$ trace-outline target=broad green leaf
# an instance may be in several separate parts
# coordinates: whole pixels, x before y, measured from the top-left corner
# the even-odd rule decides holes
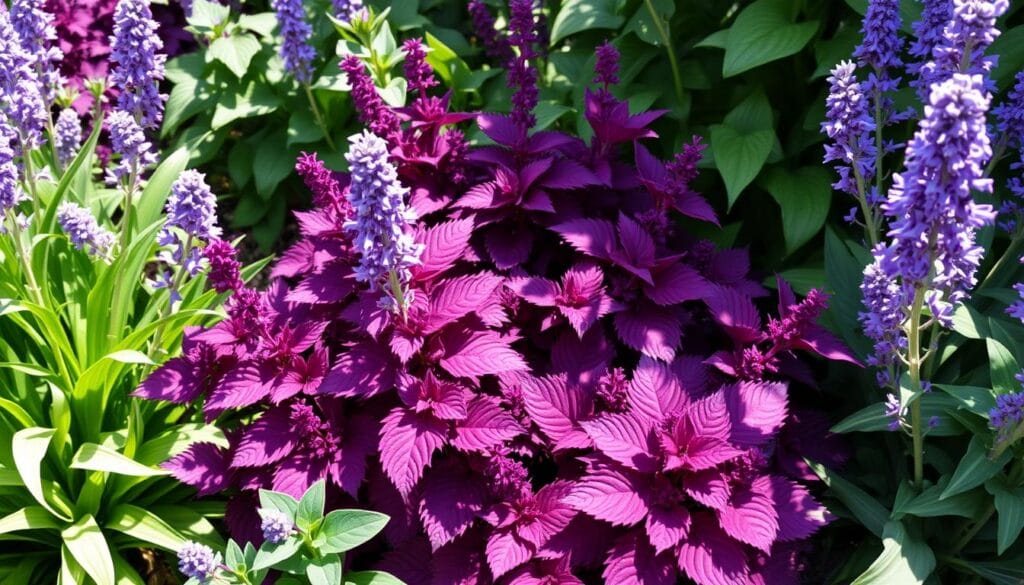
[[[948,414],[947,410],[956,408],[960,405],[957,400],[944,393],[937,393],[933,392],[920,395],[922,418],[927,421],[934,417],[938,418],[938,426],[929,429],[929,436],[952,436],[962,434],[965,430]],[[881,432],[886,431],[891,420],[885,413],[885,403],[879,402],[868,406],[850,415],[835,425],[831,430],[836,433],[863,432]]]
[[[893,510],[893,518],[898,519],[907,514],[922,517],[934,517],[951,515],[969,518],[973,518],[980,514],[986,502],[986,497],[982,490],[965,491],[947,498],[943,496],[944,482],[926,489],[918,495]]]
[[[990,410],[995,407],[995,396],[992,390],[988,388],[969,386],[961,386],[941,384],[934,384],[939,388],[961,403],[962,407],[974,413],[987,417]]]
[[[982,437],[974,436],[971,440],[953,475],[941,496],[944,499],[965,491],[982,484],[997,474],[1011,457],[1010,451],[1005,452],[995,461],[989,458],[986,442]]]
[[[568,36],[584,31],[598,29],[617,29],[623,24],[624,18],[616,13],[615,0],[567,0],[562,5],[552,24],[550,35],[552,47]]]
[[[723,77],[731,77],[766,63],[795,54],[805,46],[819,27],[817,21],[794,23],[790,20],[791,4],[788,0],[758,0],[745,8],[737,17],[726,40],[723,67]]]
[[[165,105],[164,121],[161,127],[161,136],[166,137],[171,135],[181,124],[210,107],[213,97],[206,84],[205,80],[193,79],[185,79],[174,84]]]
[[[322,552],[333,553],[339,553],[348,551],[368,541],[381,531],[389,520],[388,516],[376,512],[360,510],[334,510],[326,516],[321,526],[317,540],[324,542],[318,547]]]
[[[266,12],[255,14],[243,14],[238,17],[238,25],[242,28],[259,34],[266,37],[271,36],[277,24],[276,15],[272,12]]]
[[[28,506],[0,518],[0,534],[23,530],[50,529],[60,529],[59,524],[55,521],[53,516],[44,508],[40,506]]]
[[[963,562],[961,563],[979,576],[984,578],[994,585],[1020,585],[1024,580],[1024,559],[1017,558],[994,562]]]
[[[260,50],[260,44],[252,34],[237,34],[229,36],[222,36],[213,41],[208,48],[208,55],[224,64],[240,79],[245,76],[252,59]]]
[[[93,443],[84,443],[79,448],[72,459],[70,466],[73,469],[82,469],[105,472],[137,477],[153,477],[171,475],[168,471],[147,466],[140,463],[124,455],[109,447]]]
[[[206,0],[193,0],[191,11],[186,20],[191,26],[203,29],[214,29],[226,21],[230,14],[230,8],[217,2]]]
[[[1008,487],[1004,482],[997,479],[993,479],[985,483],[986,490],[994,496],[994,503],[997,513],[997,552],[1000,556],[1012,545],[1016,542],[1024,526],[1024,487]]]
[[[217,549],[222,549],[225,543],[215,526],[199,511],[195,509],[195,501],[186,506],[164,506],[160,505],[148,506],[148,510],[157,516],[179,533],[188,538],[202,543]]]
[[[644,0],[638,7],[636,11],[623,29],[621,34],[634,33],[645,42],[657,46],[663,46],[664,42],[662,32],[671,39],[669,24],[671,18],[675,13],[675,2],[671,0]]]
[[[863,490],[820,464],[808,461],[810,467],[832,491],[838,499],[844,503],[862,525],[878,537],[882,538],[885,524],[890,515],[889,511],[873,497]]]
[[[726,114],[723,120],[724,124],[742,133],[751,133],[761,130],[770,130],[774,129],[772,107],[764,92],[759,89],[752,93]]]
[[[140,463],[147,466],[159,464],[183,452],[192,444],[198,442],[212,443],[224,448],[228,448],[228,443],[221,429],[214,425],[209,425],[198,423],[190,423],[174,427],[142,444],[133,458]]]
[[[1021,371],[1016,360],[1006,346],[992,338],[986,338],[986,345],[989,359],[991,380],[994,390],[1001,394],[1014,392],[1019,389],[1020,383],[1016,381],[1015,375]]]
[[[535,126],[535,130],[542,130],[551,126],[560,118],[564,115],[573,111],[571,107],[554,102],[548,101],[543,101],[538,104],[534,111],[537,122]]]
[[[186,538],[157,515],[145,509],[128,504],[119,504],[108,513],[105,522],[105,528],[121,532],[139,540],[175,553],[186,543]]]
[[[404,582],[390,574],[382,571],[363,571],[350,573],[345,575],[345,585],[404,585]]]
[[[299,507],[299,502],[295,500],[292,496],[283,493],[260,489],[259,494],[260,504],[261,508],[276,510],[281,512],[287,514],[290,519],[295,520]]]
[[[336,585],[341,582],[342,576],[342,563],[340,557],[335,554],[329,554],[322,557],[310,560],[306,567],[306,575],[309,579],[311,585]]]
[[[936,562],[934,554],[927,544],[915,536],[911,536],[899,521],[890,521],[885,524],[883,532],[883,550],[881,554],[869,568],[854,581],[852,585],[900,585],[923,584],[934,569]]]
[[[446,85],[455,86],[457,80],[469,78],[471,71],[468,66],[455,52],[439,39],[427,31],[425,36],[427,44],[431,50],[427,54],[427,62],[441,78]]]
[[[267,84],[251,81],[244,86],[242,93],[231,93],[221,96],[217,103],[211,124],[211,130],[217,130],[239,119],[265,115],[275,111],[281,104],[281,100]]]
[[[384,88],[378,88],[378,93],[387,105],[394,107],[404,107],[407,93],[407,81],[401,77],[394,77]]]
[[[294,157],[282,147],[287,141],[285,128],[266,137],[266,139],[257,145],[255,155],[252,161],[256,189],[258,194],[264,199],[270,199],[278,185],[293,171],[294,163]]]
[[[113,564],[109,547],[102,533],[93,516],[85,515],[62,532],[63,541],[74,558],[97,585],[115,585],[115,580]]]
[[[292,536],[283,543],[277,544],[266,542],[262,545],[256,557],[251,569],[256,570],[260,570],[270,568],[276,564],[290,558],[301,549],[302,541],[300,537]]]
[[[727,44],[730,30],[728,29],[724,29],[719,31],[714,32],[695,44],[695,47],[705,47],[725,49]]]
[[[325,501],[325,481],[319,480],[309,487],[300,500],[295,515],[295,524],[301,530],[308,531],[312,528],[323,518]]]
[[[309,108],[294,110],[289,118],[287,133],[287,146],[315,142],[322,139],[324,135],[323,131],[317,123],[314,116]],[[250,168],[246,166],[247,170]]]
[[[788,171],[779,167],[772,167],[764,174],[761,183],[764,189],[769,192],[780,206],[782,215],[782,227],[787,251],[791,254],[819,233],[824,225],[832,200],[831,176],[825,168],[817,166]]]
[[[729,126],[723,125],[711,126],[711,146],[717,167],[726,185],[729,209],[734,204],[743,190],[751,183],[761,170],[769,155],[775,138],[773,130],[763,130],[745,134]]]
[[[11,416],[24,428],[32,427],[35,423],[31,415],[17,403],[4,398],[0,398],[0,410],[7,412]]]
[[[45,456],[51,439],[55,433],[55,429],[46,429],[38,427],[30,427],[19,431],[12,437],[12,450],[15,465],[26,488],[36,501],[53,515],[66,521],[70,521],[71,517],[54,509],[45,497],[41,474],[41,463]]]
[[[61,544],[61,565],[57,583],[59,585],[79,585],[86,581],[86,575],[84,570],[75,559],[74,556],[65,544]]]
[[[109,359],[123,364],[144,365],[157,366],[149,356],[142,352],[137,350],[126,349],[113,352],[105,356],[105,359]]]
[[[991,336],[987,318],[966,304],[960,304],[954,311],[952,316],[953,328],[954,331],[970,339],[982,339]]]

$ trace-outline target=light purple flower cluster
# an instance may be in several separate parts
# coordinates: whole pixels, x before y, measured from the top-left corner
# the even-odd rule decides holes
[[[280,54],[284,62],[286,70],[293,75],[300,84],[309,84],[312,80],[313,71],[312,62],[315,57],[315,51],[309,44],[309,40],[312,34],[312,28],[306,20],[306,14],[301,0],[272,0],[272,7],[275,11],[280,28],[281,43]]]
[[[294,532],[294,524],[287,514],[275,509],[260,509],[259,514],[261,517],[261,528],[264,539],[268,542],[275,544],[283,543]]]
[[[467,9],[471,18],[474,32],[480,40],[487,55],[504,66],[515,57],[507,38],[497,30],[496,21],[486,5],[482,0],[471,0],[467,5]]]
[[[928,87],[958,72],[982,75],[985,80],[985,89],[990,91],[994,89],[987,76],[995,64],[995,57],[985,57],[984,53],[1000,33],[996,26],[996,20],[1005,13],[1009,6],[1008,0],[953,0],[952,18],[943,30],[942,38],[932,51],[933,61],[924,65],[919,72],[919,93]]]
[[[171,246],[173,250],[168,260],[173,264],[184,264],[190,275],[195,276],[198,272],[202,255],[198,245],[220,237],[222,229],[217,225],[216,206],[216,198],[205,181],[205,175],[195,170],[190,169],[182,172],[173,184],[166,205],[166,213],[167,219],[157,239],[160,246]],[[187,241],[182,241],[179,231],[185,234]]]
[[[875,123],[870,113],[868,100],[855,76],[856,66],[851,61],[843,61],[833,69],[829,78],[830,90],[826,102],[826,115],[821,127],[831,141],[825,147],[825,163],[836,161],[839,180],[833,184],[833,188],[858,197],[858,174],[864,185],[869,185],[875,174],[876,146],[874,140]],[[869,202],[874,203],[875,197],[869,197]]]
[[[53,138],[60,164],[66,166],[72,161],[77,154],[81,146],[82,128],[80,119],[76,111],[72,108],[65,108],[59,115],[54,127],[54,134]]]
[[[85,251],[92,256],[108,259],[116,242],[116,236],[111,232],[98,224],[97,220],[89,210],[74,203],[63,203],[57,210],[57,221],[72,243],[77,249]]]
[[[3,128],[2,119],[0,119],[0,224],[8,211],[14,212],[19,203],[24,200],[26,196],[19,185],[17,167],[14,162],[15,154],[10,142],[10,138]]]
[[[33,147],[40,142],[45,121],[46,111],[33,68],[33,57],[23,46],[12,22],[12,16],[8,10],[0,10],[0,104],[4,104],[4,108],[0,109],[0,122],[5,121],[11,125],[15,131],[10,137],[18,153]]]
[[[426,61],[426,52],[420,39],[409,39],[402,44],[406,54],[404,66],[404,71],[408,86],[408,91],[415,94],[424,95],[429,88],[436,86],[439,82],[434,78],[432,68]]]
[[[889,393],[886,397],[885,408],[884,414],[889,421],[887,426],[890,431],[897,431],[901,428],[902,424],[901,418],[902,414],[902,406],[899,397],[893,393]]]
[[[899,0],[874,0],[869,3],[862,27],[862,41],[853,54],[861,66],[870,66],[872,70],[865,85],[865,91],[889,92],[897,88],[899,78],[893,78],[891,72],[904,66],[900,56],[903,47],[903,41],[899,35],[901,23]]]
[[[369,14],[364,6],[362,0],[332,0],[333,7],[335,16],[342,21],[350,22],[354,20],[365,20]]]
[[[511,45],[519,52],[509,65],[508,76],[508,85],[516,90],[512,97],[512,118],[524,134],[537,123],[533,111],[539,100],[538,79],[538,71],[530,62],[538,56],[536,49],[538,38],[533,11],[534,7],[532,0],[510,0],[509,39]]]
[[[911,80],[910,85],[917,89],[922,102],[927,100],[929,88],[926,82],[920,78],[921,69],[931,60],[932,52],[942,41],[945,28],[952,18],[952,2],[948,0],[924,0],[920,20],[913,22],[913,31],[916,37],[908,49],[909,54],[917,60],[907,63],[907,72],[915,78]]]
[[[989,414],[990,424],[1000,435],[1004,436],[1012,432],[1014,427],[1024,420],[1024,392],[1016,392],[997,396],[995,408],[990,409]]]
[[[153,20],[148,0],[119,0],[114,15],[114,34],[111,38],[111,48],[110,61],[114,64],[110,76],[110,84],[119,90],[117,108],[131,114],[143,128],[157,128],[162,118],[165,95],[160,94],[158,84],[164,77],[165,55],[160,53],[163,43],[157,34],[158,24]]]
[[[125,111],[118,110],[111,113],[108,119],[111,149],[121,157],[118,165],[108,167],[108,181],[113,184],[121,183],[126,180],[137,182],[138,177],[145,167],[155,163],[157,159],[156,154],[151,150],[152,146],[146,139],[144,131],[131,114]]]
[[[407,207],[404,200],[409,190],[398,181],[395,167],[388,159],[388,148],[384,140],[368,131],[350,137],[351,148],[345,157],[350,166],[351,182],[347,197],[354,211],[354,217],[344,223],[344,229],[355,232],[354,245],[360,253],[359,265],[354,272],[358,281],[368,283],[374,289],[383,286],[391,295],[404,294],[401,299],[392,299],[405,305],[390,307],[397,310],[406,308],[412,300],[407,289],[411,267],[418,264],[422,246],[415,243],[409,231],[410,223],[417,219],[416,211]],[[403,291],[391,290],[396,284],[384,285],[390,277],[396,279]]]
[[[33,64],[44,100],[48,104],[52,103],[63,84],[58,68],[59,63],[63,55],[60,49],[52,44],[58,38],[53,24],[54,16],[43,9],[44,2],[40,0],[12,0],[10,7],[10,19],[21,40],[22,47],[32,56]]]
[[[215,553],[212,548],[193,541],[187,541],[178,552],[178,566],[181,573],[187,577],[195,579],[204,585],[216,574],[220,564],[220,555]]]

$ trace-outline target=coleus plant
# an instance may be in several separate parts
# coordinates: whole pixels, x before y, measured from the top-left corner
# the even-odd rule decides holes
[[[229,303],[227,319],[214,327],[187,333],[185,353],[169,361],[140,386],[136,395],[182,403],[201,402],[207,418],[228,426],[229,448],[200,443],[164,466],[203,495],[229,493],[227,523],[239,541],[261,541],[258,518],[252,512],[259,488],[297,496],[324,478],[334,505],[355,502],[391,516],[382,541],[350,562],[383,567],[410,583],[580,583],[600,575],[609,583],[670,584],[682,575],[701,585],[796,582],[801,541],[830,519],[803,481],[813,478],[802,457],[839,463],[843,449],[819,432],[823,424],[792,424],[813,419],[790,393],[788,379],[814,383],[797,351],[857,362],[814,321],[826,301],[817,291],[802,303],[780,282],[780,313],[764,331],[753,299],[768,294],[749,274],[745,250],[720,250],[679,230],[672,220],[675,211],[714,223],[714,211],[689,187],[701,154],[697,141],[666,166],[637,142],[657,136],[646,126],[662,112],[634,114],[613,94],[618,52],[608,43],[598,52],[597,87],[587,95],[587,117],[596,131],[590,143],[562,132],[533,129],[537,96],[532,60],[539,52],[533,2],[514,0],[510,6],[512,114],[448,112],[448,95],[430,95],[432,76],[419,41],[405,43],[409,108],[386,107],[358,56],[342,62],[360,118],[374,130],[350,138],[349,173],[332,173],[313,154],[300,157],[297,167],[313,194],[315,209],[297,214],[303,239],[279,259],[268,291],[239,290]],[[470,146],[457,126],[473,119],[491,144]]]

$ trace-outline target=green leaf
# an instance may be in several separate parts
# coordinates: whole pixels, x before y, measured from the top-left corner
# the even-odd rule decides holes
[[[1004,482],[997,479],[993,479],[985,483],[986,490],[994,496],[994,503],[997,513],[997,552],[1000,556],[1012,545],[1016,542],[1024,526],[1024,487],[1008,487]]]
[[[723,77],[731,77],[766,63],[792,55],[801,50],[813,36],[819,26],[817,21],[792,23],[790,17],[792,3],[787,0],[758,0],[744,9],[737,17],[729,33],[725,48],[725,55],[723,63]]]
[[[217,103],[210,126],[211,130],[217,130],[239,119],[260,116],[268,114],[279,108],[281,104],[281,100],[267,84],[251,81],[244,86],[242,93],[229,93],[221,96]]]
[[[277,26],[277,20],[274,12],[266,12],[255,14],[243,14],[238,17],[238,25],[242,28],[259,34],[263,36],[268,37],[272,35],[275,27]]]
[[[170,192],[173,183],[186,168],[189,160],[189,152],[185,149],[178,149],[168,155],[164,156],[163,160],[154,171],[150,177],[142,193],[134,203],[135,209],[135,221],[133,227],[133,235],[141,233],[161,219],[163,209]]]
[[[764,92],[759,89],[752,93],[729,112],[724,118],[723,123],[742,133],[751,133],[761,130],[770,130],[774,129],[772,107]]]
[[[311,585],[336,585],[341,582],[342,576],[342,565],[341,558],[335,554],[330,554],[319,558],[309,560],[309,564],[306,567],[306,575],[309,579]]]
[[[209,425],[198,423],[188,423],[182,425],[178,425],[151,439],[140,445],[134,457],[137,462],[147,466],[159,464],[185,451],[191,444],[199,442],[211,443],[224,448],[228,448],[228,443],[221,429],[214,425]]]
[[[270,568],[277,564],[290,558],[301,549],[302,543],[302,539],[298,537],[292,536],[282,543],[277,544],[266,542],[262,545],[257,554],[251,570],[260,570]]]
[[[303,531],[309,531],[323,519],[325,500],[325,481],[319,480],[309,487],[300,500],[295,515],[295,523],[298,528]]]
[[[878,537],[882,539],[884,526],[890,515],[889,511],[874,498],[857,486],[818,463],[807,461],[810,467],[842,502],[846,505],[861,524]]]
[[[954,311],[952,316],[953,328],[954,331],[970,339],[982,339],[991,336],[987,318],[968,305],[964,304],[960,304]]]
[[[823,226],[829,211],[832,196],[831,175],[824,167],[803,167],[793,172],[777,167],[770,168],[762,177],[761,184],[765,190],[769,192],[781,208],[783,231],[787,252],[792,253],[819,233]]]
[[[260,43],[252,34],[237,34],[218,38],[211,43],[208,49],[208,55],[214,59],[220,61],[240,79],[245,76],[252,59],[260,50]]]
[[[323,131],[317,123],[314,116],[310,110],[307,108],[294,110],[289,118],[287,133],[287,146],[315,142],[322,139],[324,135]]]
[[[62,532],[63,541],[74,558],[97,585],[115,585],[115,578],[112,557],[107,543],[100,529],[92,515],[85,515]]]
[[[968,386],[960,386],[941,384],[934,384],[939,388],[961,403],[961,407],[965,408],[971,412],[987,417],[990,410],[995,407],[995,396],[992,390],[988,388]]]
[[[964,565],[979,576],[984,578],[994,585],[1020,585],[1024,580],[1024,559],[1018,558],[995,562],[969,562],[961,561]]]
[[[286,514],[294,523],[300,503],[291,496],[287,494],[264,489],[260,489],[259,494],[260,506],[264,509],[276,510]]]
[[[995,339],[987,338],[986,343],[989,358],[991,381],[994,389],[1001,394],[1014,392],[1021,386],[1014,377],[1020,370],[1012,353],[1001,343]]]
[[[350,573],[345,575],[345,585],[405,585],[404,582],[390,574],[382,571],[363,571]]]
[[[883,532],[883,551],[870,567],[854,581],[852,585],[900,585],[923,584],[934,569],[936,563],[934,554],[927,544],[918,538],[910,535],[899,521],[890,521],[885,524]]]
[[[230,14],[230,8],[217,2],[206,0],[195,0],[192,5],[191,12],[185,20],[191,26],[203,29],[213,29],[226,21]]]
[[[70,468],[106,472],[137,477],[153,477],[171,475],[168,471],[151,467],[141,464],[109,447],[93,443],[83,443],[72,459]]]
[[[632,17],[623,29],[622,34],[633,32],[646,43],[657,46],[663,46],[663,40],[658,31],[658,25],[664,28],[665,32],[671,38],[669,23],[675,12],[675,2],[671,0],[646,0],[641,3]],[[656,16],[652,16],[652,7]],[[658,18],[659,22],[655,22],[654,18]]]
[[[175,553],[186,543],[186,538],[157,515],[145,509],[128,504],[119,504],[108,513],[105,522],[105,528],[118,531],[149,544]]]
[[[535,130],[542,130],[548,128],[564,115],[574,110],[571,107],[551,101],[543,101],[538,104],[534,111],[537,122],[535,126]]]
[[[939,425],[928,430],[930,436],[951,436],[962,434],[964,430],[947,414],[947,409],[956,409],[959,405],[957,400],[945,394],[933,393],[927,393],[920,396],[922,416],[923,420],[929,420],[933,417],[938,417]],[[834,426],[831,431],[835,433],[864,432],[879,432],[886,431],[891,420],[885,413],[885,403],[879,402],[870,405],[848,416]]]
[[[980,514],[986,502],[985,494],[980,490],[966,491],[947,498],[943,496],[945,481],[930,487],[900,506],[895,507],[893,511],[893,519],[899,519],[904,515],[908,514],[920,517],[934,517],[951,515],[969,518],[975,518]]]
[[[41,463],[45,456],[51,439],[55,433],[55,429],[46,429],[38,427],[30,427],[19,431],[14,434],[12,440],[12,449],[15,466],[26,488],[36,501],[53,515],[66,521],[72,520],[69,515],[56,511],[47,500],[44,494],[41,475]]]
[[[562,5],[552,24],[550,35],[552,47],[566,37],[581,32],[596,29],[617,29],[623,24],[624,18],[616,14],[615,4],[614,0],[567,0]]]
[[[709,35],[694,45],[697,47],[704,47],[725,49],[728,42],[729,33],[729,29],[723,29]]]
[[[23,530],[50,529],[59,529],[59,525],[54,519],[52,515],[44,508],[40,506],[28,506],[0,518],[0,534]]]
[[[982,437],[974,436],[971,440],[953,475],[941,496],[944,499],[982,484],[997,474],[1011,457],[1010,451],[1005,452],[995,461],[989,458],[986,442]]]
[[[270,198],[279,184],[291,173],[294,167],[294,157],[281,147],[287,140],[283,129],[268,136],[259,144],[252,162],[257,193],[265,200]]]
[[[381,531],[390,519],[387,515],[371,511],[344,509],[331,511],[325,518],[321,526],[317,540],[319,550],[326,553],[339,553],[348,551],[368,541]]]
[[[712,150],[716,165],[725,183],[728,197],[728,205],[730,209],[741,193],[757,176],[767,159],[775,139],[774,133],[771,129],[744,134],[729,126],[715,125],[710,128]]]

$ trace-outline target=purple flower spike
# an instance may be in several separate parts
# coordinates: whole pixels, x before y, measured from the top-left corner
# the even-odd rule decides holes
[[[115,184],[134,178],[136,182],[144,168],[156,162],[156,155],[151,151],[152,145],[146,140],[144,132],[132,115],[124,111],[113,111],[108,119],[111,144],[111,149],[121,157],[119,164],[108,169],[108,181]]]
[[[900,55],[903,48],[903,42],[899,35],[901,23],[899,0],[871,0],[863,21],[862,31],[863,41],[855,50],[853,54],[861,66],[869,66],[873,69],[865,86],[866,91],[888,92],[896,89],[899,79],[893,79],[890,75],[891,70],[902,68],[903,64]]]
[[[417,39],[409,39],[402,44],[406,54],[404,68],[409,91],[423,95],[430,88],[436,86],[439,82],[434,78],[432,68],[426,61],[426,52],[421,41]]]
[[[363,62],[356,55],[349,55],[340,62],[340,69],[346,74],[346,78],[351,88],[351,96],[362,122],[368,125],[371,132],[379,136],[386,138],[393,136],[399,131],[399,119],[380,97],[373,81],[370,77]]]
[[[10,143],[10,138],[0,125],[0,224],[8,211],[13,212],[21,201],[27,197],[20,187],[18,179],[18,170],[14,162],[15,153]]]
[[[113,233],[99,225],[96,219],[89,210],[72,203],[64,203],[57,210],[57,220],[63,230],[77,249],[85,251],[90,255],[102,258],[109,258],[117,239]]]
[[[995,63],[994,58],[985,56],[985,52],[1000,34],[995,21],[1006,12],[1009,6],[1008,0],[953,0],[952,17],[944,29],[942,39],[932,52],[933,61],[923,66],[919,73],[918,91],[922,98],[927,98],[928,89],[932,84],[943,81],[955,73],[959,72],[985,76],[985,90],[991,91],[995,89],[987,78]]]
[[[594,67],[595,75],[594,81],[602,86],[607,90],[609,86],[618,84],[620,80],[618,76],[619,72],[619,68],[620,52],[608,41],[604,41],[595,51],[596,62]]]
[[[187,541],[178,552],[179,569],[183,575],[205,584],[216,574],[220,564],[220,555],[214,553],[212,548],[193,541]]]
[[[1020,423],[1024,418],[1024,393],[1020,392],[1005,394],[1001,395],[996,398],[996,406],[989,411],[990,425],[1001,435],[1007,435],[1013,431],[1013,427]]]
[[[332,0],[332,3],[335,15],[339,20],[350,22],[354,20],[364,20],[368,17],[368,13],[361,0]]]
[[[411,291],[406,290],[411,275],[409,269],[418,263],[422,246],[415,243],[409,231],[409,224],[417,219],[415,212],[406,206],[405,198],[409,190],[398,181],[395,167],[389,162],[387,146],[384,140],[367,131],[350,137],[351,147],[345,158],[350,164],[351,182],[348,197],[354,211],[354,217],[344,223],[344,228],[355,233],[354,246],[360,253],[360,262],[355,271],[356,280],[370,284],[371,289],[383,288],[391,295],[403,294],[401,299],[386,297],[385,304],[400,301],[403,306],[388,306],[394,309],[404,309],[412,302]],[[401,291],[392,290],[396,285],[401,287]],[[388,283],[389,279],[397,280],[397,283]]]
[[[312,34],[312,28],[306,20],[306,14],[301,0],[272,0],[272,7],[276,13],[282,39],[280,54],[285,64],[285,69],[293,75],[298,82],[305,85],[311,83],[313,73],[312,62],[315,57],[315,51],[309,44],[309,40]]]
[[[266,541],[275,544],[283,543],[294,531],[294,524],[287,514],[275,509],[260,509],[259,513],[261,517],[261,530]]]
[[[191,276],[198,274],[202,253],[196,245],[220,237],[221,229],[217,226],[216,207],[216,198],[205,181],[205,175],[192,169],[183,171],[172,185],[171,192],[166,205],[167,220],[157,239],[160,246],[173,246],[169,263],[176,264],[183,263]],[[186,237],[192,240],[192,246],[186,246],[177,230],[184,233]]]
[[[534,16],[533,0],[510,0],[509,5],[510,16],[509,27],[509,39],[511,44],[518,52],[508,71],[508,85],[516,90],[512,97],[512,119],[524,133],[530,130],[537,123],[533,111],[539,100],[538,79],[538,71],[531,64],[531,60],[538,56],[535,47],[538,41]]]
[[[209,270],[207,275],[208,281],[213,289],[219,293],[238,290],[243,286],[240,274],[240,264],[237,259],[237,251],[231,243],[223,240],[213,240],[203,250],[203,257],[209,262]]]
[[[157,33],[158,25],[154,20],[147,0],[119,0],[114,15],[114,34],[111,38],[111,61],[114,65],[110,77],[110,84],[120,91],[117,102],[118,109],[130,113],[143,128],[158,128],[162,118],[165,95],[160,94],[158,84],[164,77],[164,64],[167,57],[159,52],[164,46]]]
[[[52,103],[63,83],[57,68],[63,56],[59,48],[52,46],[57,37],[53,24],[54,17],[43,9],[44,2],[37,0],[12,0],[10,7],[10,17],[12,25],[20,37],[22,46],[32,55],[33,64],[45,103]]]
[[[1016,74],[1014,87],[1009,91],[1005,102],[993,108],[993,113],[998,121],[997,129],[1004,134],[1009,147],[1024,147],[1024,70]]]
[[[80,119],[76,111],[72,108],[65,108],[59,115],[54,127],[54,145],[57,150],[58,158],[61,165],[66,166],[71,162],[78,153],[81,146],[82,128]]]
[[[824,162],[835,162],[840,178],[832,187],[858,197],[858,186],[854,168],[866,184],[874,178],[876,146],[873,137],[875,123],[869,111],[867,98],[855,76],[856,67],[852,62],[843,61],[833,70],[829,79],[830,91],[826,101],[826,121],[822,123],[822,129],[831,140],[825,147],[826,152]]]
[[[907,64],[907,71],[916,78],[910,82],[911,86],[917,89],[922,101],[926,101],[928,88],[918,76],[926,63],[930,61],[934,49],[942,42],[944,29],[952,17],[952,2],[948,0],[924,0],[920,19],[913,24],[913,30],[916,37],[908,49],[909,54],[917,59],[913,62]]]
[[[474,32],[481,42],[487,55],[503,66],[512,61],[514,55],[509,44],[508,39],[497,30],[495,18],[482,0],[470,0],[467,6],[473,25]]]

